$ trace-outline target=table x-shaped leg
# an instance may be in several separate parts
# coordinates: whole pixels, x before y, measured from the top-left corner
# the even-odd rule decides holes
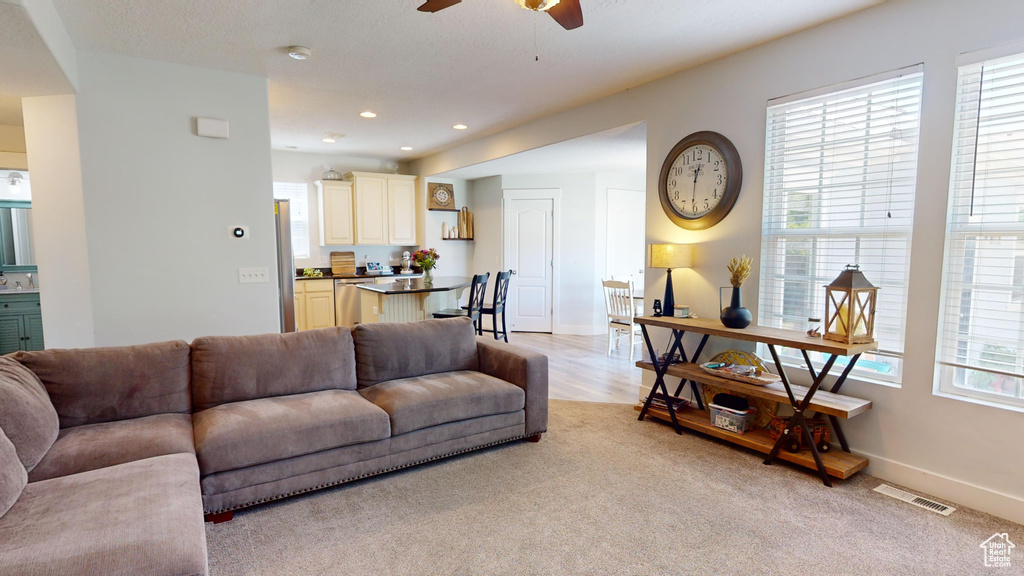
[[[671,364],[671,360],[677,349],[683,354],[681,341],[683,336],[683,331],[672,330],[672,343],[665,361],[661,363],[651,342],[646,325],[641,324],[642,334],[654,368],[656,379],[639,415],[638,420],[642,421],[646,415],[653,399],[660,389],[666,398],[667,408],[674,428],[677,434],[681,434],[682,430],[675,413],[664,380],[664,376]]]
[[[831,487],[832,485],[820,455],[811,435],[807,420],[804,415],[814,395],[818,390],[837,359],[837,355],[832,354],[815,378],[807,393],[802,400],[798,401],[795,397],[782,363],[773,344],[767,344],[794,411],[793,416],[788,420],[785,431],[776,442],[763,463],[767,465],[772,463],[781,449],[795,432],[797,426],[801,427],[804,438],[809,446],[817,468],[819,475],[826,486]]]
[[[855,354],[851,359],[829,392],[837,394],[860,357],[860,354]],[[836,436],[840,443],[842,450],[849,453],[850,452],[848,443],[840,425],[839,420],[836,416],[830,415],[828,417]],[[806,366],[812,378],[817,379],[817,375],[814,369],[809,356],[806,350],[801,350],[805,361]]]

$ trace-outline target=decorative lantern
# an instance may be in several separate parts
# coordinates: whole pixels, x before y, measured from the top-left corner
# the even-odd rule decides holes
[[[856,265],[847,265],[843,271],[826,289],[825,339],[850,344],[862,344],[874,342],[873,331],[878,288],[870,283]]]

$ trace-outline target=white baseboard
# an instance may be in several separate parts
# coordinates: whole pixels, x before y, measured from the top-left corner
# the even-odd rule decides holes
[[[992,490],[953,478],[901,463],[868,453],[860,453],[869,459],[869,465],[865,472],[881,479],[887,480],[927,494],[981,511],[1024,525],[1024,499]]]

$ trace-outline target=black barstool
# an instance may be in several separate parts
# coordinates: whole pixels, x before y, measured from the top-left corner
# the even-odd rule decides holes
[[[482,327],[481,312],[483,305],[485,289],[489,276],[489,272],[481,275],[474,275],[470,289],[469,303],[466,309],[444,309],[433,313],[434,318],[468,317],[472,319],[475,328],[478,335],[482,335]]]
[[[499,339],[499,333],[505,342],[508,343],[507,326],[505,315],[505,308],[512,270],[499,272],[496,279],[492,304],[490,307],[484,305],[481,309],[481,315],[492,315],[492,330],[481,330],[484,332],[490,332],[494,335],[494,339]],[[498,331],[498,318],[499,314],[501,318],[501,332]]]

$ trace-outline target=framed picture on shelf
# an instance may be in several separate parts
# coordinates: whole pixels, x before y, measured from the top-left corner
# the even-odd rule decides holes
[[[453,211],[458,211],[455,204],[454,191],[453,184],[428,182],[428,210]]]

